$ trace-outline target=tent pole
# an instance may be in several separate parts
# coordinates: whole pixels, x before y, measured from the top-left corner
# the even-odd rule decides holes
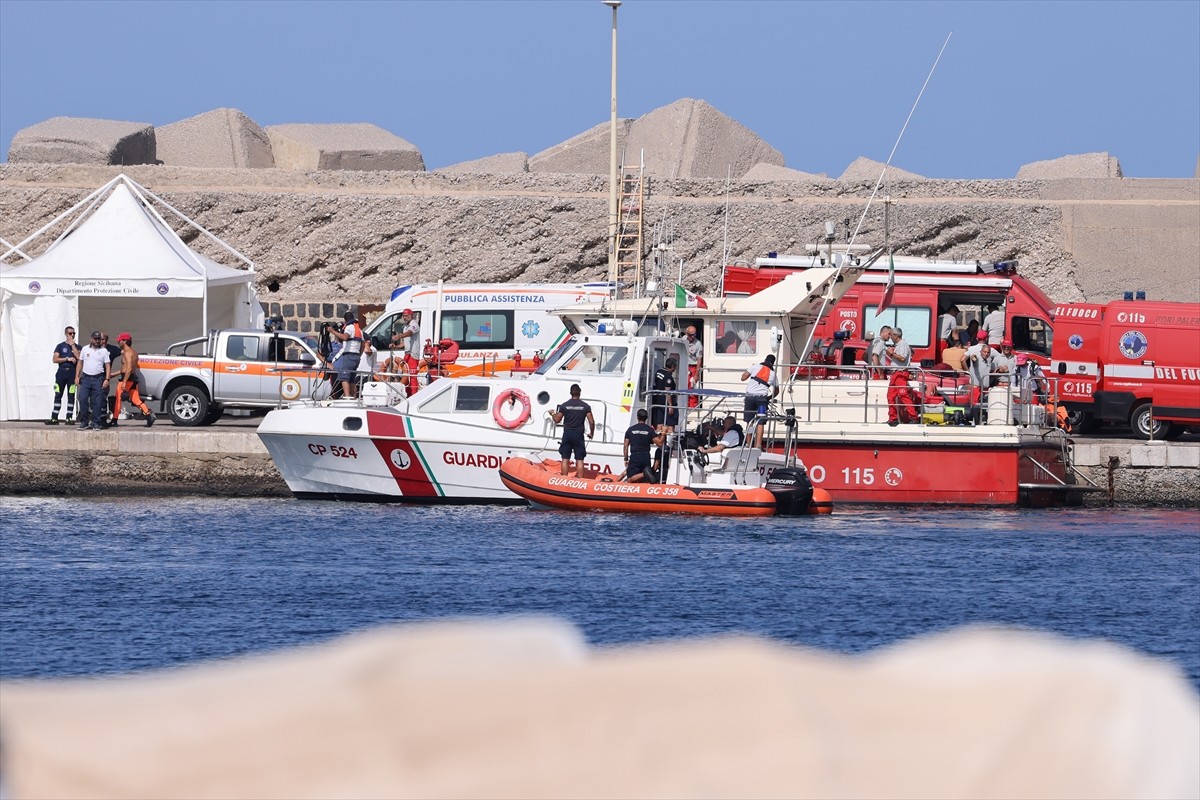
[[[255,269],[252,261],[202,226],[175,208],[168,202],[144,187],[137,185],[138,189],[164,206],[178,217],[204,234],[214,242],[247,264],[252,273]]]
[[[42,234],[89,202],[96,198],[112,186],[121,176],[117,177],[91,193],[30,236],[23,240],[0,256],[0,260],[6,258],[15,251],[19,251]],[[67,232],[73,229],[80,220],[75,220],[69,228]]]

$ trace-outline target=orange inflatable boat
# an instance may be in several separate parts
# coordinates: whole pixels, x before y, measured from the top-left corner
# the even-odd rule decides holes
[[[553,460],[537,462],[517,457],[505,461],[499,469],[501,480],[508,489],[537,507],[585,511],[611,511],[633,513],[676,513],[727,516],[761,516],[830,513],[833,504],[827,493],[812,488],[802,470],[797,475],[781,475],[777,488],[773,489],[771,480],[763,487],[740,485],[703,485],[685,486],[677,484],[623,483],[608,476],[602,478],[566,476],[560,475],[560,462]],[[796,470],[776,470],[777,473],[796,473]],[[812,491],[821,492],[822,498],[813,498]]]

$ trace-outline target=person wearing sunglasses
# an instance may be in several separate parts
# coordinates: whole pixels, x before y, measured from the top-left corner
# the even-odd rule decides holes
[[[45,424],[58,426],[64,398],[66,399],[66,422],[71,425],[77,406],[77,394],[75,376],[80,350],[75,338],[75,329],[69,325],[65,330],[65,340],[56,345],[51,359],[57,367],[54,388],[52,414]]]
[[[76,384],[79,388],[78,401],[80,405],[79,418],[79,430],[103,430],[106,410],[107,397],[111,374],[111,358],[108,351],[101,342],[101,332],[93,331],[91,335],[89,345],[82,348],[76,372]]]

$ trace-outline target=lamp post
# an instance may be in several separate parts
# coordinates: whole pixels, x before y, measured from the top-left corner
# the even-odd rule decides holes
[[[610,175],[608,276],[608,280],[615,285],[617,278],[618,193],[617,130],[617,12],[623,0],[601,0],[612,9],[611,93],[610,146]]]

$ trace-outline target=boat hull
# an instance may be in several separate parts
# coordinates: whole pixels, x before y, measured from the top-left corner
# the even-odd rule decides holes
[[[532,424],[515,431],[491,431],[486,437],[445,421],[431,421],[390,408],[293,407],[270,413],[258,432],[290,490],[300,498],[464,504],[517,504],[523,501],[500,481],[499,467],[513,457],[533,458],[553,453],[558,442],[552,432]],[[1047,506],[1077,503],[1082,495],[1071,484],[1065,444],[1007,426],[947,427],[802,424],[798,437],[798,456],[815,488],[826,490],[835,503],[1004,506]],[[620,441],[589,441],[586,467],[590,471],[615,477],[623,469]],[[765,481],[775,461],[768,452],[759,462],[760,477]]]
[[[597,479],[560,475],[558,461],[536,463],[524,458],[512,458],[499,467],[500,479],[509,490],[538,507],[588,512],[666,513],[745,517],[752,516],[773,516],[776,512],[776,500],[773,493],[764,488],[747,486],[691,487],[673,484],[622,483],[610,478]]]

